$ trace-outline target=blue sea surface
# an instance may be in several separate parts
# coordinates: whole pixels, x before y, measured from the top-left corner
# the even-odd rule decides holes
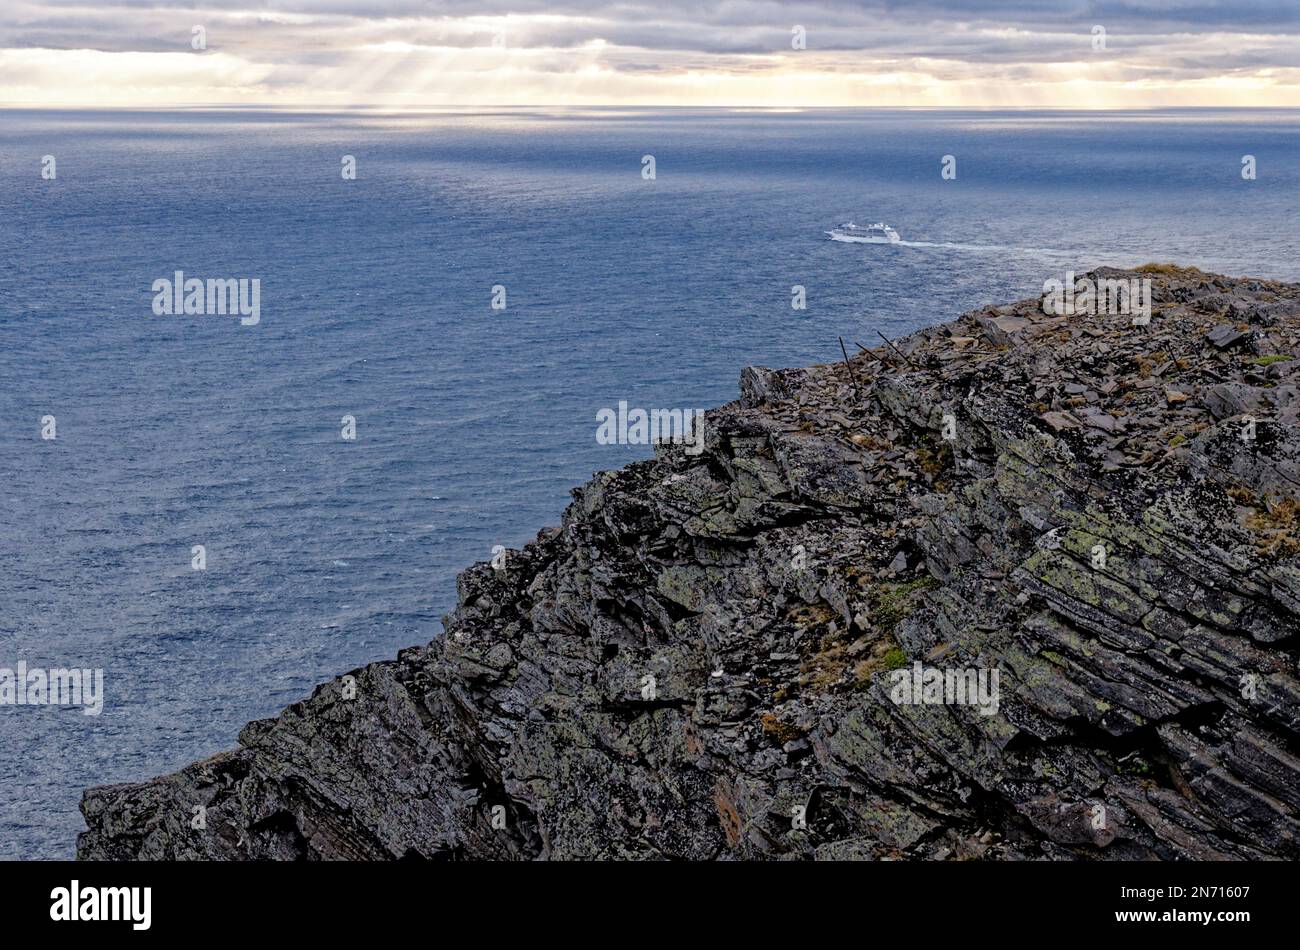
[[[984,304],[1031,296],[1066,270],[1167,260],[1228,273],[1300,281],[1300,114],[1283,110],[1090,113],[602,109],[405,114],[244,111],[5,111],[0,125],[0,666],[103,668],[107,703],[98,718],[69,707],[0,706],[0,858],[64,858],[73,855],[83,787],[148,778],[233,746],[240,726],[308,695],[314,684],[439,635],[458,571],[557,522],[573,485],[652,452],[596,443],[596,412],[603,407],[702,408],[735,399],[741,367],[802,365],[839,359],[838,337],[870,346]],[[260,279],[261,323],[244,327],[236,316],[154,315],[152,283],[180,269],[187,277]],[[907,243],[891,246],[832,243],[823,232],[847,220],[893,224]],[[207,570],[191,570],[191,547],[206,546]],[[806,287],[807,310],[791,309],[792,285]],[[357,180],[340,176],[342,155],[356,156]],[[1242,156],[1255,155],[1258,179],[1242,180]],[[940,178],[942,156],[956,156],[957,179]],[[42,156],[56,156],[57,179],[41,179]],[[57,439],[40,438],[44,415],[57,418]],[[491,309],[494,285],[506,287],[506,310]],[[346,415],[356,417],[356,441],[340,438]],[[656,178],[642,178],[642,156],[655,156]]]

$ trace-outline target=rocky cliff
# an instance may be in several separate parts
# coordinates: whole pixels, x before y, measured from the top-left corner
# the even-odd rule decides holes
[[[738,401],[708,412],[703,454],[665,446],[654,459],[601,475],[577,491],[561,522],[496,568],[485,563],[465,571],[445,637],[318,687],[312,697],[242,731],[239,747],[154,781],[87,790],[79,855],[87,859],[1046,858],[1300,858],[1300,574],[1299,287],[1155,265],[1140,272],[1096,271],[1089,278],[1152,280],[1150,325],[1119,314],[1051,316],[1038,299],[976,312],[880,348],[850,347],[848,361],[796,370],[745,369]]]

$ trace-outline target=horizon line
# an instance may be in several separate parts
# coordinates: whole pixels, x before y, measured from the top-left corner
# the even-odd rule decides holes
[[[0,111],[95,111],[112,112],[236,111],[341,113],[356,112],[418,113],[558,110],[589,110],[613,112],[632,109],[669,111],[754,112],[792,113],[814,111],[864,112],[1053,113],[1139,113],[1213,111],[1222,112],[1300,112],[1300,105],[1138,105],[1121,108],[1066,106],[914,106],[892,105],[727,105],[628,103],[449,104],[401,106],[374,104],[330,105],[257,103],[123,104],[37,104],[22,102],[0,102]]]

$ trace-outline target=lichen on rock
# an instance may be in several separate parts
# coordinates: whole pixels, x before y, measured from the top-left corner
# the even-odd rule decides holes
[[[1039,299],[980,310],[842,362],[796,370],[744,369],[737,401],[707,413],[705,452],[690,456],[677,445],[580,488],[561,522],[503,563],[467,569],[443,637],[324,685],[277,717],[246,726],[237,748],[153,781],[87,790],[79,856],[90,859],[700,859],[733,858],[1235,859],[1300,857],[1300,568],[1298,554],[1300,286],[1222,277],[1164,265],[1135,272],[1100,269],[1094,279],[1151,279],[1153,318],[1143,327],[1120,315],[1046,315]],[[925,669],[997,671],[995,713],[958,702],[896,702],[890,684]]]

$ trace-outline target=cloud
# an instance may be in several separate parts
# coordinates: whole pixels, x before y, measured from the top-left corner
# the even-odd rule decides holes
[[[233,102],[317,105],[521,104],[626,102],[712,104],[835,105],[1007,105],[1089,107],[1148,105],[1300,105],[1300,7],[1293,0],[1085,2],[1081,0],[908,0],[785,2],[781,0],[626,0],[612,4],[586,0],[214,0],[197,9],[172,0],[8,0],[0,25],[0,101],[29,104],[115,103],[130,105]],[[191,50],[191,29],[198,24],[206,29],[207,49]],[[792,28],[806,30],[806,49],[792,49]],[[1093,43],[1097,26],[1105,31],[1104,47]]]

